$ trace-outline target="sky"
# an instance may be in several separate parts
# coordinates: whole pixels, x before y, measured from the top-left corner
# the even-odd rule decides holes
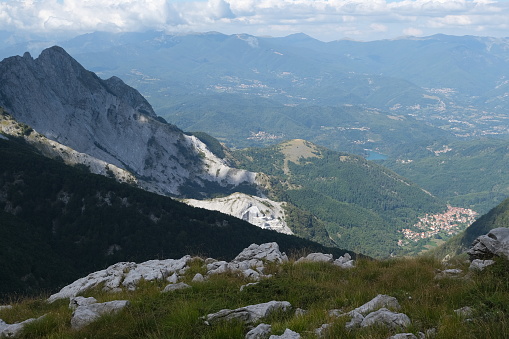
[[[160,30],[170,33],[204,32],[215,31],[227,34],[245,33],[257,36],[283,36],[301,32],[323,41],[346,39],[365,41],[396,38],[404,36],[427,36],[435,34],[466,35],[509,37],[509,0],[0,0],[0,31],[13,32],[20,36],[38,35],[49,38],[69,37],[94,31],[129,32],[152,30]]]

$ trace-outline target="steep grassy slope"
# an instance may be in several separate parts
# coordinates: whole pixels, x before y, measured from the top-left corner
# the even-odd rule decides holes
[[[157,258],[176,258],[190,253],[221,258],[230,258],[252,243],[277,241],[283,250],[290,251],[304,248],[323,249],[320,245],[303,239],[261,229],[238,219],[219,213],[191,207],[168,198],[147,192],[102,176],[93,175],[81,169],[69,167],[59,162],[39,155],[21,141],[0,141],[0,297],[9,292],[32,293],[45,289],[53,289],[78,277],[119,261],[140,261]],[[338,249],[330,249],[339,254],[344,252]]]
[[[444,269],[439,261],[424,258],[381,261],[358,261],[355,269],[343,270],[331,264],[308,263],[295,265],[291,262],[271,269],[274,276],[239,292],[240,286],[248,282],[244,277],[232,274],[218,274],[203,282],[191,282],[193,275],[201,270],[202,261],[197,259],[183,280],[193,288],[167,293],[159,292],[167,284],[161,281],[142,284],[137,291],[125,291],[118,293],[107,293],[97,290],[88,291],[85,296],[94,296],[101,302],[123,299],[129,300],[131,305],[118,314],[105,316],[80,330],[72,330],[70,324],[71,312],[68,307],[69,301],[63,300],[50,304],[38,299],[27,300],[14,304],[12,309],[0,311],[0,318],[10,323],[48,314],[42,321],[27,326],[22,338],[245,338],[248,326],[239,321],[225,322],[209,326],[205,325],[201,317],[226,308],[231,309],[272,300],[289,301],[293,307],[291,311],[276,313],[260,321],[272,325],[272,334],[280,335],[288,328],[301,334],[304,339],[317,338],[314,331],[323,324],[331,324],[323,338],[356,338],[385,339],[397,333],[435,332],[433,337],[444,339],[469,338],[506,338],[509,328],[507,302],[509,292],[507,262],[501,262],[480,274],[476,274],[464,279],[434,279],[437,269]],[[399,311],[409,316],[413,323],[407,329],[390,329],[378,326],[348,330],[344,327],[350,316],[336,317],[328,315],[328,310],[337,309],[348,312],[374,298],[379,293],[396,297],[402,307]],[[473,307],[473,312],[467,320],[453,311],[466,306]],[[301,308],[309,312],[299,316],[295,315],[295,308]]]
[[[276,183],[271,184],[270,190],[275,197],[289,202],[300,209],[306,211],[323,222],[329,235],[338,245],[370,255],[382,257],[398,251],[397,241],[401,236],[398,231],[413,224],[419,215],[439,212],[445,209],[445,204],[422,189],[391,171],[384,168],[359,156],[331,151],[303,140],[293,140],[273,147],[241,150],[234,152],[241,166],[253,171],[261,171],[273,176]]]

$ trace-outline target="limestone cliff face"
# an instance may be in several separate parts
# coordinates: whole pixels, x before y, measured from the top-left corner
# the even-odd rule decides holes
[[[283,203],[273,201],[265,198],[255,197],[240,193],[235,193],[227,197],[208,200],[202,200],[188,199],[184,200],[187,204],[211,210],[215,210],[237,217],[257,226],[265,229],[269,229],[288,234],[294,234],[285,222],[285,215],[283,207]]]
[[[4,59],[0,64],[0,105],[18,121],[28,125],[52,140],[132,173],[137,179],[140,186],[151,191],[168,195],[206,196],[206,191],[245,184],[255,184],[256,173],[231,168],[221,159],[212,154],[203,143],[193,136],[187,136],[175,126],[159,121],[151,106],[141,94],[115,77],[105,80],[86,70],[60,47],[53,47],[43,51],[35,60],[28,54]]]

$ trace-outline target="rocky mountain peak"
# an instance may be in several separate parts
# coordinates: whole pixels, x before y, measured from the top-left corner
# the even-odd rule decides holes
[[[61,47],[55,46],[45,50],[34,60],[30,54],[4,59],[0,64],[0,105],[19,122],[26,124],[52,140],[128,171],[140,179],[139,184],[146,189],[167,195],[205,196],[212,190],[223,190],[227,187],[232,188],[240,184],[254,184],[255,173],[233,169],[227,166],[225,162],[213,155],[201,141],[194,137],[186,135],[176,127],[158,120],[153,108],[140,93],[116,77],[104,80],[84,68]]]

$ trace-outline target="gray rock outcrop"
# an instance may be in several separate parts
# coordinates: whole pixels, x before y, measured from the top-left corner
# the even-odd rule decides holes
[[[333,264],[342,268],[348,269],[351,268],[355,267],[355,261],[352,259],[350,254],[348,253],[345,254],[345,255],[338,258],[339,259],[334,260]]]
[[[261,323],[246,334],[245,339],[266,339],[270,336],[271,330],[271,325],[267,324]]]
[[[264,274],[264,263],[269,262],[280,263],[287,262],[288,258],[285,253],[280,252],[278,244],[274,242],[259,245],[253,244],[246,248],[230,262],[220,261],[212,262],[206,265],[207,274],[217,274],[229,271],[242,273],[244,276],[253,280],[258,280],[263,277],[269,277]]]
[[[390,328],[396,329],[397,328],[405,328],[409,326],[411,322],[408,316],[402,313],[396,313],[389,310],[385,308],[382,308],[377,311],[368,314],[363,320],[360,325],[362,327],[366,327],[376,325],[384,325]]]
[[[509,228],[505,228],[504,227],[492,229],[487,235],[482,235],[475,239],[471,247],[467,252],[470,256],[470,260],[479,259],[484,260],[491,259],[495,256],[501,257],[509,259]]]
[[[164,293],[184,289],[191,288],[191,286],[185,283],[181,282],[180,283],[170,284],[165,287],[162,291]]]
[[[368,302],[350,312],[349,311],[349,315],[353,316],[357,313],[364,315],[370,312],[377,310],[381,308],[389,308],[393,309],[398,310],[400,309],[400,305],[396,298],[386,295],[380,294]]]
[[[141,187],[160,194],[179,195],[181,188],[190,185],[231,187],[241,184],[256,184],[256,173],[229,167],[225,161],[216,156],[196,137],[186,135],[175,126],[161,121],[154,112],[151,106],[138,91],[128,86],[117,77],[103,80],[86,70],[63,49],[56,46],[44,50],[36,60],[28,54],[7,58],[0,62],[0,105],[18,121],[27,124],[50,139],[130,172],[137,178]]]
[[[389,339],[417,339],[419,338],[412,333],[398,333],[400,334],[396,334],[388,338]]]
[[[48,298],[48,302],[53,302],[59,299],[75,297],[89,289],[96,287],[102,284],[105,291],[117,291],[123,288],[131,290],[136,289],[136,285],[141,281],[163,280],[175,274],[179,274],[184,273],[187,267],[187,263],[191,258],[191,256],[185,256],[180,259],[152,260],[138,264],[131,262],[123,262],[115,264],[103,270],[92,273],[85,277],[77,280],[69,285],[65,286],[58,292],[52,295]]]
[[[25,326],[33,322],[38,321],[44,318],[45,316],[44,314],[43,316],[36,318],[31,318],[21,322],[12,324],[8,324],[4,322],[4,321],[0,319],[0,338],[10,338],[18,336],[21,332]]]
[[[222,321],[229,321],[235,319],[240,320],[246,323],[253,323],[267,316],[276,311],[286,311],[291,309],[291,304],[286,301],[271,301],[269,302],[247,306],[236,309],[224,309],[206,316],[204,318],[206,324],[213,324]]]
[[[73,313],[71,321],[71,327],[74,329],[78,329],[82,328],[91,323],[95,321],[101,316],[105,314],[113,314],[118,312],[130,304],[128,300],[118,300],[102,303],[94,303],[86,305],[78,306]]]
[[[469,270],[472,271],[482,271],[487,267],[494,264],[495,262],[494,260],[486,259],[488,260],[477,259],[473,259],[469,267]]]
[[[284,333],[281,335],[272,335],[268,338],[271,339],[300,339],[301,337],[301,335],[300,334],[289,329],[286,329]]]
[[[315,253],[311,253],[304,257],[299,259],[294,263],[309,262],[319,262],[332,263],[333,261],[333,255],[331,254]]]

